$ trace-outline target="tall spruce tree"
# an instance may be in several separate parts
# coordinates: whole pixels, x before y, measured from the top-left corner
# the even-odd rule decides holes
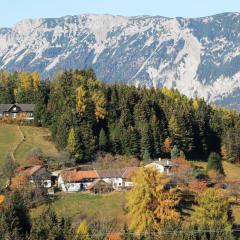
[[[221,156],[217,153],[213,152],[211,152],[208,159],[207,169],[209,170],[213,170],[220,174],[224,174],[224,170],[223,168]]]

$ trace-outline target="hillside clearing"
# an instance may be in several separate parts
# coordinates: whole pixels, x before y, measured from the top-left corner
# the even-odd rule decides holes
[[[97,221],[106,222],[114,219],[118,221],[118,226],[123,224],[124,218],[124,213],[123,208],[125,200],[124,193],[120,192],[117,192],[104,195],[97,195],[86,193],[76,192],[78,193],[57,193],[57,199],[51,204],[59,216],[70,217],[74,224],[78,224],[82,218],[86,218],[88,222]],[[32,210],[32,217],[36,216],[40,213],[44,206],[40,207]]]
[[[25,140],[18,148],[15,155],[17,161],[21,164],[25,164],[28,153],[33,149],[37,148],[42,150],[44,154],[48,155],[49,156],[53,156],[57,155],[58,152],[54,144],[50,141],[45,138],[50,135],[49,131],[47,128],[43,128],[28,126],[21,126],[20,128],[25,137]]]
[[[0,169],[2,166],[3,162],[6,155],[13,152],[16,145],[21,141],[21,137],[16,125],[14,125],[0,124]]]

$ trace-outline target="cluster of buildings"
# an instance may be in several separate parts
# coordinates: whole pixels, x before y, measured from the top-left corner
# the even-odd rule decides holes
[[[17,184],[25,184],[26,180],[32,183],[38,184],[44,188],[48,189],[48,192],[52,194],[56,188],[61,191],[66,192],[73,192],[86,191],[94,193],[106,193],[114,191],[122,191],[130,189],[133,185],[133,178],[139,168],[137,167],[128,167],[121,169],[92,170],[83,170],[75,168],[66,169],[50,172],[45,166],[39,165],[28,167],[21,170],[19,176],[18,174]],[[161,159],[144,166],[147,167],[152,167],[156,169],[162,173],[171,174],[171,170],[172,164],[170,160],[165,159]],[[19,177],[20,175],[23,177]]]

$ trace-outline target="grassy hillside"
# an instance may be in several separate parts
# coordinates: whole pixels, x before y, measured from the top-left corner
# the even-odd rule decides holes
[[[240,166],[234,165],[236,164],[232,164],[228,162],[223,161],[225,162],[223,162],[224,171],[226,175],[226,180],[229,180],[240,181]],[[205,162],[192,161],[193,165],[204,168],[205,170],[207,166],[207,163]]]
[[[229,181],[240,181],[240,166],[226,162],[223,162],[224,171],[226,175],[226,180]],[[236,224],[240,225],[240,206],[236,205],[232,207],[234,219]],[[191,162],[195,165],[203,168],[206,169],[207,165],[207,163],[203,162]]]
[[[46,137],[50,135],[50,133],[48,129],[28,126],[21,126],[20,128],[22,132],[25,137],[25,141],[19,146],[15,154],[16,160],[21,164],[27,163],[26,162],[26,158],[28,154],[32,149],[37,148],[41,149],[46,155],[55,155],[57,154],[57,150],[53,143],[50,141],[48,141]]]
[[[16,125],[12,125],[0,124],[0,169],[2,165],[5,157],[7,154],[13,152],[14,149],[17,144],[21,141],[21,137]]]
[[[70,217],[74,224],[78,224],[82,218],[86,218],[90,222],[94,220],[108,221],[113,219],[117,219],[118,225],[123,224],[124,216],[123,208],[125,199],[124,194],[120,192],[112,193],[104,195],[97,195],[85,193],[77,192],[79,193],[57,193],[57,200],[53,202],[53,206],[56,211],[59,215],[64,216]],[[40,207],[32,210],[32,217],[37,216],[41,211],[44,206]]]
[[[28,154],[32,149],[37,148],[42,150],[46,155],[53,156],[57,154],[57,149],[51,141],[47,140],[46,136],[49,136],[50,134],[49,130],[45,128],[41,128],[29,126],[20,126],[19,129],[17,125],[9,124],[4,124],[0,123],[0,175],[1,173],[1,169],[6,155],[14,152],[15,160],[20,164],[26,164],[26,158]],[[2,176],[0,179],[0,186],[4,186],[6,179]],[[24,141],[22,141],[22,136],[21,131],[25,137]]]

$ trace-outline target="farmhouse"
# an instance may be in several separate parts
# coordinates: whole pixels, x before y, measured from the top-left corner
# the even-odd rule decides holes
[[[79,171],[75,169],[76,170],[65,171],[61,171],[58,178],[58,188],[65,192],[73,192],[82,191],[86,190],[88,185],[94,181],[99,178],[97,173],[95,170],[87,171]]]
[[[118,190],[126,188],[129,188],[133,186],[132,179],[138,169],[137,167],[127,167],[129,168],[119,169],[93,170],[89,171],[76,170],[63,170],[54,172],[53,175],[58,178],[58,188],[66,192],[70,192],[85,191],[87,190],[93,192],[108,192],[114,190]]]
[[[20,118],[26,120],[32,120],[34,119],[33,115],[33,111],[35,106],[34,104],[19,104],[15,103],[17,104],[0,104],[0,118],[7,117],[14,118],[12,119]]]
[[[31,167],[28,171],[28,173],[30,177],[30,182],[39,184],[45,188],[51,188],[52,186],[52,180],[51,174],[47,169],[46,167],[41,165]]]
[[[146,165],[145,167],[151,167],[157,170],[161,173],[164,173],[168,175],[171,175],[171,170],[173,166],[173,164],[171,160],[167,159],[163,159],[159,158],[159,160]]]
[[[127,167],[123,173],[122,176],[123,182],[123,184],[124,182],[123,187],[127,189],[133,187],[133,178],[136,174],[139,168],[137,167]]]
[[[101,179],[110,184],[112,184],[113,188],[116,189],[122,188],[124,186],[124,182],[123,181],[122,176],[125,170],[123,169],[109,169],[105,170],[97,170],[98,175],[99,179]]]
[[[10,188],[15,189],[13,188],[18,188],[22,186],[25,186],[27,182],[29,182],[38,186],[40,186],[48,189],[52,187],[52,179],[51,174],[47,169],[45,166],[39,165],[35,165],[37,166],[29,166],[19,169],[18,173],[14,179],[12,181]]]

